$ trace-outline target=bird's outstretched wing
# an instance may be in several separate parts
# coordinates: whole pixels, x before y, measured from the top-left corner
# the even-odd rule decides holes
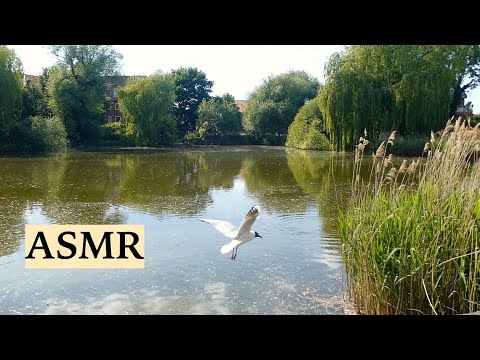
[[[258,216],[259,216],[260,210],[259,206],[253,206],[248,212],[246,215],[244,220],[240,226],[238,230],[238,234],[236,235],[240,236],[243,234],[250,232],[252,226]]]
[[[218,231],[224,235],[230,238],[235,238],[237,234],[237,230],[236,226],[230,223],[230,222],[218,220],[204,219],[199,219],[203,222],[207,223],[211,225]]]
[[[222,245],[221,252],[223,254],[225,254],[231,251],[235,247],[241,243],[243,241],[237,240],[232,240],[231,242],[223,246]]]

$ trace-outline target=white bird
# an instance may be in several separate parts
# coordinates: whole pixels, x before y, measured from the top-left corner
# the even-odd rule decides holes
[[[231,259],[235,261],[238,251],[238,247],[252,240],[257,237],[264,238],[255,231],[251,231],[251,228],[256,219],[259,215],[260,209],[258,206],[253,206],[248,212],[245,217],[239,228],[237,230],[236,226],[226,221],[206,219],[200,219],[200,220],[213,226],[215,229],[233,240],[221,248],[221,253],[225,254],[232,251]]]

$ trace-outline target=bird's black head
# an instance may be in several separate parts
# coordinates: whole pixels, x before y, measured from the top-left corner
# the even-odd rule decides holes
[[[260,236],[255,230],[255,237],[259,237],[262,238],[264,237]]]

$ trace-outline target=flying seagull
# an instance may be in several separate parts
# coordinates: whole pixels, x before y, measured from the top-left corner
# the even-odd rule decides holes
[[[251,231],[252,226],[259,214],[260,210],[259,206],[253,206],[246,215],[238,230],[232,223],[226,221],[206,219],[200,219],[200,220],[213,226],[218,231],[229,238],[233,239],[233,240],[221,248],[221,253],[224,254],[232,251],[231,260],[235,260],[238,252],[238,247],[258,237],[263,238],[255,231]]]

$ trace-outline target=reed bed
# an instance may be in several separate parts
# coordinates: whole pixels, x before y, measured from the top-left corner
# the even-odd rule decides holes
[[[395,167],[393,155],[386,156],[388,149],[395,141],[395,131],[371,154],[366,130],[357,145],[352,186],[352,202],[345,212],[341,212],[339,221],[349,292],[359,313],[364,314],[462,314],[480,310],[480,160],[480,124],[474,127],[459,118],[454,123],[452,118],[439,136],[434,134],[424,148],[424,154],[419,158],[404,160]],[[369,178],[360,177],[360,168],[370,165]],[[364,160],[366,156],[373,156],[373,162],[369,165]]]

